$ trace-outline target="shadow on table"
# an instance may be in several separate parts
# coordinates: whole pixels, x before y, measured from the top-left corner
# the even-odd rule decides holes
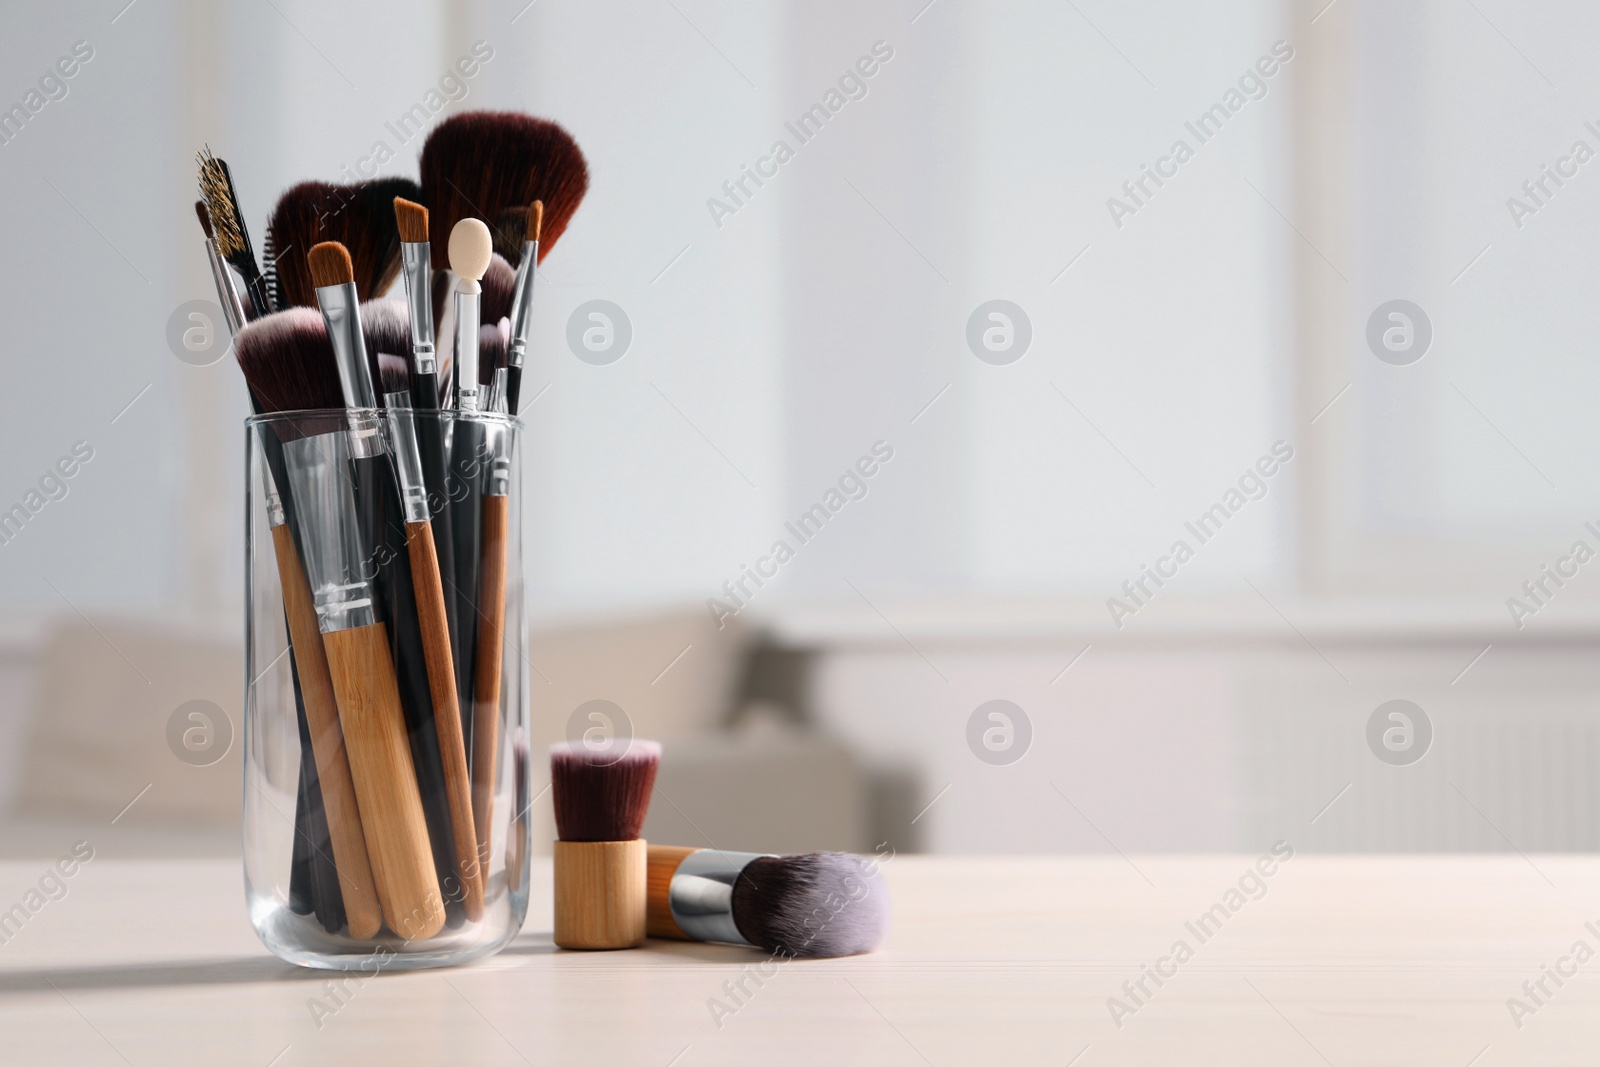
[[[324,981],[335,973],[290,965],[273,957],[252,956],[238,958],[115,964],[95,966],[38,968],[0,971],[0,997],[51,992],[52,987],[61,992],[210,985],[217,986],[279,982]]]

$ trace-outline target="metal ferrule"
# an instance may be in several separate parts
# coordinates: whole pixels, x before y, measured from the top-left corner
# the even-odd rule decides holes
[[[484,424],[486,468],[484,493],[488,496],[503,497],[509,494],[510,467],[508,443],[510,427],[499,421]],[[503,378],[504,374],[502,369],[496,376]]]
[[[365,553],[355,521],[355,499],[348,473],[351,437],[343,431],[309,436],[284,444],[284,454],[298,515],[303,559],[321,632],[325,634],[370,625],[376,621],[371,581],[363,576]]]
[[[481,409],[486,412],[503,414],[507,412],[507,399],[508,377],[507,368],[496,368],[490,384],[485,389],[480,399]]]
[[[437,370],[432,312],[430,244],[426,242],[411,243],[402,243],[402,272],[407,301],[414,360],[414,373],[419,374],[435,374]]]
[[[387,443],[384,432],[384,425],[380,411],[350,412],[348,436],[348,446],[351,459],[362,459],[384,455],[387,450]]]
[[[454,300],[456,323],[454,356],[457,408],[461,411],[479,411],[480,392],[479,381],[479,337],[481,288],[476,281],[465,278],[458,280]]]
[[[231,271],[217,249],[213,239],[206,238],[207,255],[219,301],[231,337],[237,334],[247,322],[241,299]]]
[[[400,487],[405,520],[407,524],[430,521],[430,514],[410,396],[405,392],[385,394],[389,440]]]
[[[316,288],[316,297],[325,321],[330,342],[334,351],[345,402],[348,407],[371,409],[379,407],[371,378],[361,328],[357,290],[353,282],[341,284]]]
[[[528,338],[531,332],[531,322],[538,253],[538,241],[525,241],[515,283],[510,319],[511,333],[508,356],[508,366],[523,367]]]
[[[685,935],[696,940],[722,942],[741,945],[751,944],[738,930],[733,918],[732,903],[733,887],[743,869],[751,862],[766,854],[721,851],[713,849],[704,849],[692,853],[682,861],[673,875],[669,891],[669,903],[672,916]]]

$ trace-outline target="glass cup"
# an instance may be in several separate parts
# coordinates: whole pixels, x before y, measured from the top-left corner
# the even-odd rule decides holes
[[[447,966],[493,954],[514,938],[526,914],[529,858],[526,637],[522,606],[520,421],[504,414],[397,409],[293,412],[247,419],[247,564],[243,840],[247,901],[252,924],[267,947],[285,961],[315,967],[368,971]]]

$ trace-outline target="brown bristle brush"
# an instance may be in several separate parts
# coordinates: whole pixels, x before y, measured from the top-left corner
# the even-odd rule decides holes
[[[888,923],[888,902],[881,878],[869,861],[851,854],[828,852],[782,856],[653,845],[648,847],[648,931],[650,936],[748,945],[788,958],[824,958],[870,952],[882,942]]]
[[[343,907],[351,938],[366,940],[376,935],[383,921],[353,783],[330,670],[307,577],[276,486],[267,508],[295,669]],[[320,316],[305,308],[264,317],[240,331],[235,340],[235,355],[251,389],[266,412],[340,406],[341,400],[332,354]]]
[[[243,278],[250,319],[258,318],[274,310],[268,291],[268,286],[255,257],[249,235],[226,162],[214,156],[207,147],[196,155],[199,166],[199,192],[207,208],[211,230],[208,235],[214,239],[219,254]]]
[[[474,823],[472,781],[467,760],[441,572],[428,511],[427,496],[411,403],[410,327],[399,301],[376,301],[363,305],[363,324],[369,351],[375,353],[397,474],[404,503],[404,518],[418,623],[432,701],[434,743],[440,760],[465,913],[470,922],[480,920],[483,914],[484,870],[479,858],[479,836]]]
[[[277,308],[296,306],[315,307],[317,303],[308,261],[309,250],[321,242],[337,241],[347,249],[352,259],[352,277],[361,301],[383,296],[398,276],[401,264],[401,235],[393,224],[395,198],[419,199],[420,187],[410,179],[395,177],[342,186],[313,181],[299,183],[280,196],[268,222],[265,246],[268,279]]]
[[[584,743],[561,743],[551,747],[551,787],[558,837],[554,850],[554,941],[560,947],[584,949],[628,948],[641,944],[646,934],[647,896],[647,843],[638,837],[647,813],[661,754],[660,744],[632,739],[594,748]]]
[[[367,561],[373,557],[368,525],[360,523],[351,475],[367,487],[359,468],[365,458],[387,465],[386,454],[371,455],[370,438],[358,437],[347,413],[304,421],[281,428],[290,490],[298,521],[308,585],[311,590],[379,905],[390,929],[404,939],[431,937],[443,925],[445,913],[385,623],[378,614],[378,583],[367,576]],[[350,404],[348,387],[368,374],[357,322],[334,316],[341,333],[330,338],[329,315],[295,308],[255,325],[271,343],[258,348],[236,342],[241,367],[254,392],[275,410],[373,407],[370,403]],[[312,267],[330,287],[348,285],[348,262],[326,254],[313,257]],[[353,292],[335,294],[355,311]]]
[[[536,199],[544,203],[542,258],[561,237],[587,191],[589,179],[584,156],[571,136],[556,123],[518,112],[467,111],[442,121],[429,134],[421,151],[420,168],[423,197],[432,214],[433,261],[447,263],[447,240],[452,228],[462,218],[477,217],[496,228],[511,227],[502,240],[511,251],[519,249],[526,216],[518,217]],[[516,267],[521,254],[505,257]]]

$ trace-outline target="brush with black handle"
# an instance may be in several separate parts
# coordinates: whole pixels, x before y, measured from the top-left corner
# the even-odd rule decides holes
[[[265,279],[253,251],[248,230],[244,222],[232,181],[231,173],[226,162],[216,157],[207,148],[198,154],[200,192],[209,212],[217,250],[228,264],[238,271],[245,284],[248,317],[251,321],[274,311]]]
[[[485,468],[486,437],[483,424],[474,417],[481,411],[479,373],[480,279],[490,264],[493,244],[487,227],[481,220],[468,218],[456,223],[448,245],[451,268],[456,278],[454,285],[455,336],[454,387],[458,416],[452,436],[451,459],[447,483],[452,539],[456,549],[454,592],[457,602],[456,672],[460,708],[472,708],[477,633],[480,622],[477,601],[479,582],[478,548],[481,534],[481,506]],[[463,721],[467,752],[473,752],[471,715]]]

